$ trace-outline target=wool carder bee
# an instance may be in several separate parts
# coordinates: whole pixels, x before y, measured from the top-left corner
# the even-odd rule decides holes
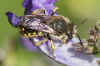
[[[51,15],[50,16],[46,15],[45,14],[45,10],[41,9],[39,9],[35,11],[31,14],[33,15],[26,15],[21,18],[21,20],[18,25],[19,30],[21,35],[25,37],[25,38],[29,38],[30,40],[31,41],[36,43],[35,44],[35,46],[39,46],[45,42],[49,40],[51,45],[52,52],[54,51],[55,47],[54,42],[53,44],[53,40],[59,40],[63,43],[61,44],[65,44],[70,37],[71,39],[72,34],[74,34],[74,25],[72,25],[72,24],[68,19],[63,16],[55,16],[54,14],[56,10],[55,9]],[[38,42],[35,42],[36,41],[33,39],[37,38],[42,39]]]

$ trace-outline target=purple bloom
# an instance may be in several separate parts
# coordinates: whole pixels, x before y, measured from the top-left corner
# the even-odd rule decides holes
[[[21,40],[25,47],[29,50],[33,51],[37,51],[39,49],[44,53],[54,60],[61,63],[66,65],[69,66],[97,66],[96,60],[98,59],[94,56],[93,55],[89,55],[89,56],[83,54],[83,53],[78,54],[77,52],[73,50],[73,48],[72,44],[75,43],[80,42],[79,38],[75,37],[74,37],[67,42],[66,44],[62,44],[61,42],[57,41],[53,41],[53,42],[55,46],[54,52],[53,53],[51,48],[52,46],[49,40],[40,45],[38,48],[34,46],[34,44],[35,43],[41,41],[39,40],[43,40],[38,38],[39,37],[35,38],[32,39],[34,39],[34,43],[27,38],[21,37]],[[46,13],[46,15],[51,15],[52,12],[55,7],[54,5],[55,5],[56,0],[24,0],[23,5],[24,9],[25,7],[25,11],[24,14],[26,15],[28,15],[33,14],[31,13],[37,9],[45,9]],[[14,14],[10,12],[7,12],[6,14],[8,17],[9,22],[14,26],[17,27],[18,21],[19,23],[21,18],[19,15],[19,17]]]
[[[53,8],[55,8],[54,4],[56,2],[56,0],[24,0],[24,2],[23,2],[23,7],[25,8],[25,14],[31,14],[33,11],[37,9],[42,9],[42,8],[46,10],[46,15],[50,15],[52,11]],[[17,24],[18,24],[21,18],[21,16],[16,16],[17,15],[12,13],[12,12],[7,12],[6,15],[8,16],[8,20],[12,26],[17,27]],[[36,49],[32,46],[32,43],[28,39],[25,39],[22,36],[21,39],[25,46],[27,47],[27,49],[31,50]],[[28,45],[27,44],[28,44]],[[26,45],[27,45],[27,46]],[[31,47],[30,46],[31,46]],[[30,48],[29,47],[30,47]]]
[[[21,18],[20,16],[16,16],[16,14],[14,14],[11,12],[7,12],[6,15],[8,16],[8,20],[12,26],[17,27],[17,25]]]
[[[32,44],[32,43],[28,38],[20,37],[20,39],[22,43],[23,45],[24,43],[24,47],[28,50],[31,51],[35,51],[33,52],[38,51],[38,48],[33,45],[35,44]]]
[[[98,66],[97,62],[95,61],[100,60],[99,58],[97,58],[93,55],[85,55],[84,53],[80,53],[76,52],[73,48],[75,48],[71,45],[76,42],[80,42],[78,38],[76,37],[74,37],[74,38],[67,43],[68,44],[63,44],[62,46],[58,46],[62,44],[58,42],[54,42],[56,48],[55,48],[54,52],[54,56],[53,57],[51,53],[50,55],[50,51],[49,53],[47,49],[49,47],[45,44],[41,46],[40,47],[41,50],[47,55],[54,60],[60,63],[64,64],[68,66]],[[50,47],[51,47],[49,42],[48,44],[50,49]]]
[[[50,15],[53,9],[54,7],[55,9],[54,3],[55,5],[56,0],[24,0],[23,5],[23,6],[25,9],[25,14],[31,14],[34,10],[39,9],[45,9],[46,11],[46,15]]]
[[[46,15],[50,15],[52,12],[53,8],[55,8],[54,3],[55,5],[56,0],[24,0],[23,5],[23,6],[25,9],[25,16],[27,14],[29,14],[27,15],[32,14],[33,11],[37,9],[45,9],[46,11]],[[20,16],[16,16],[16,14],[14,14],[11,12],[7,12],[6,15],[8,16],[8,20],[10,23],[12,25],[16,27],[18,23],[19,22],[21,17]]]

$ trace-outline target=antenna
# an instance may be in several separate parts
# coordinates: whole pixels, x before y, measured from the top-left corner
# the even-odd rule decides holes
[[[85,24],[88,19],[86,18],[85,18],[79,23],[80,24],[76,26],[79,27],[84,24]]]
[[[77,28],[84,24],[85,24],[88,19],[86,18],[82,20],[82,23],[81,21],[79,25],[77,25]],[[78,33],[76,34],[80,41],[81,46],[83,47],[83,43],[81,39],[79,34]]]

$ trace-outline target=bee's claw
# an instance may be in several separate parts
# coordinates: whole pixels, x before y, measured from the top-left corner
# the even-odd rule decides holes
[[[66,41],[68,40],[64,39],[62,40],[63,44],[66,44],[68,42]]]
[[[35,43],[35,46],[39,46],[38,47],[42,44],[47,41],[47,39],[43,39],[45,40],[42,40],[38,42]]]
[[[54,54],[55,46],[52,40],[50,40],[51,45],[52,55],[54,57],[55,57]]]

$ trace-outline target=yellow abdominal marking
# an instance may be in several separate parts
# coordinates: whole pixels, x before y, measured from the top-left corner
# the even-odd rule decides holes
[[[36,32],[33,32],[33,35],[36,35]]]
[[[26,29],[22,28],[22,32],[23,31]]]
[[[25,36],[23,37],[28,38],[28,35],[26,34],[23,35]]]
[[[31,37],[32,37],[31,33],[28,33],[28,36]]]
[[[41,32],[39,32],[39,36],[42,36],[44,34]]]
[[[32,37],[36,37],[37,33],[36,35],[36,32],[33,32],[32,35]]]
[[[26,38],[32,37],[36,37],[37,36],[36,32],[32,32],[34,33],[28,33],[27,35],[25,32],[23,36]]]

